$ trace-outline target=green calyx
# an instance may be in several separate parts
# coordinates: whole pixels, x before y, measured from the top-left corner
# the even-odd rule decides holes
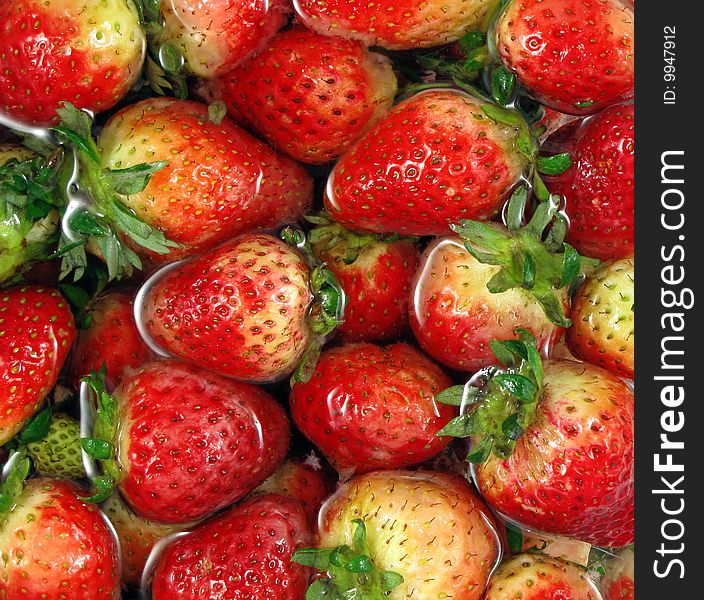
[[[20,498],[24,489],[24,482],[28,478],[31,468],[31,463],[24,448],[20,449],[11,453],[8,459],[9,471],[4,481],[0,481],[0,524],[2,521],[2,517],[13,510]]]
[[[179,48],[173,42],[164,39],[164,18],[162,13],[160,0],[133,0],[139,14],[141,23],[147,37],[147,53],[143,76],[151,89],[158,95],[165,95],[169,93],[179,99],[186,99],[188,95],[187,75],[188,75],[186,62]]]
[[[106,368],[104,364],[100,371],[95,371],[81,380],[88,384],[95,401],[96,410],[91,437],[81,437],[80,442],[82,450],[90,457],[100,462],[104,474],[92,478],[92,483],[95,489],[95,494],[82,500],[92,503],[101,503],[112,495],[119,477],[119,468],[115,459],[115,449],[114,442],[117,436],[117,403],[114,397],[108,393],[105,380],[106,374]]]
[[[92,122],[89,116],[67,102],[63,108],[58,110],[62,122],[51,130],[67,153],[73,155],[75,161],[68,161],[63,174],[62,190],[66,197],[66,213],[63,219],[69,230],[63,232],[56,255],[62,258],[62,279],[73,271],[75,281],[81,278],[87,265],[86,249],[99,255],[106,263],[110,280],[118,279],[142,267],[141,260],[125,241],[158,254],[166,254],[179,245],[166,239],[160,231],[143,222],[123,202],[124,197],[142,191],[147,185],[152,174],[162,169],[168,164],[164,161],[136,165],[126,169],[112,170],[101,167],[100,152],[91,132]]]
[[[487,370],[482,386],[453,386],[436,395],[436,399],[442,403],[463,407],[463,413],[448,423],[437,435],[445,437],[472,437],[472,448],[467,458],[470,462],[480,464],[486,461],[492,453],[500,459],[508,458],[513,452],[516,442],[533,421],[539,401],[543,392],[543,372],[542,361],[533,336],[525,330],[518,330],[520,337],[514,340],[491,342],[491,348],[503,368]]]
[[[11,158],[0,167],[0,284],[10,282],[32,263],[38,260],[48,259],[52,255],[59,237],[59,212],[63,205],[63,200],[56,190],[64,157],[63,151],[59,147],[47,156],[33,156],[23,159]]]
[[[422,69],[432,72],[438,77],[451,79],[458,85],[471,84],[480,76],[488,60],[488,52],[486,42],[486,33],[477,31],[467,33],[457,42],[460,50],[464,56],[457,58],[444,55],[436,51],[419,53],[415,56],[415,60]]]
[[[463,240],[466,248],[479,262],[500,267],[499,271],[487,282],[487,289],[493,293],[501,293],[510,289],[519,288],[529,292],[541,306],[549,320],[561,327],[569,327],[571,322],[565,313],[563,303],[558,292],[573,285],[578,278],[598,265],[600,261],[583,257],[570,245],[564,242],[567,226],[565,219],[559,212],[559,196],[550,195],[547,202],[539,203],[527,225],[522,225],[528,196],[527,188],[521,186],[514,192],[507,206],[506,217],[507,227],[484,222],[465,220],[450,226]]]
[[[370,556],[367,540],[365,523],[360,519],[356,519],[352,522],[356,525],[353,535],[353,546],[341,545],[334,548],[305,548],[297,550],[293,555],[292,561],[325,572],[327,576],[314,581],[308,589],[306,595],[306,600],[347,600],[353,598],[360,598],[366,600],[382,600],[388,596],[389,592],[405,581],[400,574],[390,571],[382,571],[376,568]]]
[[[343,322],[346,303],[346,297],[343,289],[334,273],[316,258],[312,251],[309,240],[304,231],[296,227],[289,226],[284,228],[279,234],[281,239],[298,250],[304,258],[310,269],[310,280],[309,285],[313,300],[308,316],[308,324],[313,334],[312,339],[291,378],[291,386],[298,382],[307,382],[313,373],[326,338],[339,324]]]

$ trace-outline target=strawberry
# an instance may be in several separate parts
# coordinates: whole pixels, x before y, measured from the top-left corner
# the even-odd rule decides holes
[[[307,569],[291,561],[292,553],[301,545],[307,542],[310,535],[304,510],[296,501],[274,494],[265,494],[256,496],[194,528],[190,534],[169,544],[159,560],[154,573],[151,589],[152,600],[223,598],[285,600],[299,600],[304,597],[308,579]]]
[[[632,548],[628,548],[623,550],[606,563],[605,569],[605,573],[599,584],[604,600],[634,600],[634,552]]]
[[[130,0],[104,0],[98,3],[85,0],[4,0],[0,8],[0,110],[13,118],[28,124],[47,125],[59,122],[55,112],[62,100],[69,100],[79,107],[98,113],[111,108],[126,94],[139,77],[144,56],[145,37],[136,8]]]
[[[127,503],[140,517],[164,523],[180,523],[199,520],[241,499],[274,472],[287,453],[290,434],[288,420],[282,407],[262,389],[226,378],[196,366],[176,361],[156,361],[145,364],[136,374],[124,378],[112,396],[108,396],[98,373],[88,379],[98,398],[98,417],[94,427],[94,437],[82,439],[83,448],[95,458],[101,458],[106,476],[95,482],[99,488],[96,500],[107,499],[112,478]]]
[[[458,236],[446,236],[435,241],[426,249],[412,287],[410,321],[415,338],[424,350],[436,360],[456,370],[474,372],[492,362],[490,343],[493,339],[513,339],[516,327],[526,327],[539,341],[540,346],[547,351],[561,336],[564,330],[549,320],[540,305],[527,290],[516,288],[496,294],[487,289],[487,284],[498,271],[498,267],[480,263],[466,248]],[[562,303],[567,303],[566,294],[561,294]]]
[[[68,304],[57,290],[35,286],[16,286],[4,291],[0,297],[0,445],[4,444],[20,430],[25,421],[35,413],[56,382],[75,337],[75,324]]]
[[[78,421],[63,413],[54,413],[50,418],[49,426],[45,436],[40,439],[27,444],[27,455],[31,458],[36,470],[40,475],[81,479],[85,477],[85,470],[83,465],[80,441],[80,427]]]
[[[415,277],[410,300],[410,317],[411,329],[422,348],[435,359],[457,370],[473,372],[492,363],[491,340],[513,339],[516,327],[527,329],[535,336],[546,353],[570,323],[564,312],[569,305],[566,289],[581,271],[591,266],[593,261],[584,260],[571,248],[562,244],[565,231],[556,198],[541,203],[529,222],[521,225],[527,197],[524,188],[519,188],[511,198],[506,211],[506,225],[464,220],[451,228],[460,236],[443,237],[428,246]]]
[[[633,459],[634,415],[633,392],[623,380],[598,367],[566,360],[549,360],[542,364],[533,338],[524,331],[520,339],[492,344],[502,367],[485,372],[482,387],[458,386],[438,394],[438,400],[465,407],[462,415],[451,422],[440,434],[473,438],[469,459],[477,486],[485,501],[503,516],[531,530],[573,538],[598,546],[619,547],[633,543],[634,463]]]
[[[313,303],[313,287],[318,271],[311,272],[300,254],[283,242],[267,234],[246,234],[230,241],[204,254],[165,272],[146,291],[142,308],[142,322],[155,343],[171,354],[229,376],[248,381],[263,382],[276,380],[292,372],[302,360],[306,352],[316,344],[314,319],[309,318]]]
[[[329,576],[315,582],[317,597],[324,597],[321,592],[326,590],[331,597],[350,598],[377,598],[388,597],[393,600],[405,598],[461,598],[465,600],[478,600],[482,598],[489,575],[500,558],[501,551],[500,542],[491,514],[467,482],[461,478],[450,474],[430,471],[378,471],[355,478],[342,485],[324,506],[319,517],[318,542],[319,550],[298,551],[294,559],[327,572]],[[331,548],[345,560],[330,560]]]
[[[416,0],[405,0],[401,2],[386,0],[366,4],[362,7],[342,0],[327,0],[323,2],[311,0],[299,0],[294,3],[300,20],[308,27],[324,35],[331,35],[360,40],[368,46],[380,46],[394,50],[403,50],[436,46],[449,43],[459,39],[467,31],[486,28],[484,21],[496,4],[497,0],[467,0],[462,2],[444,3],[437,0],[424,1]]]
[[[527,553],[513,556],[504,561],[492,575],[484,600],[601,600],[601,596],[596,586],[584,570],[576,565],[559,559],[541,555]]]
[[[412,281],[419,259],[417,245],[412,240],[400,239],[385,239],[368,235],[361,235],[343,228],[323,216],[310,216],[306,218],[319,225],[311,233],[309,238],[315,255],[337,278],[345,292],[345,320],[337,328],[338,335],[346,342],[375,342],[398,340],[408,329],[408,299]]]
[[[39,477],[31,479],[23,487],[22,482],[29,470],[29,460],[24,458],[15,462],[15,468],[0,491],[0,547],[2,551],[0,562],[0,600],[13,600],[21,598],[51,600],[73,599],[78,600],[120,600],[120,585],[117,543],[99,511],[76,496],[84,490],[72,481]]]
[[[511,0],[498,18],[495,31],[495,43],[504,65],[515,74],[529,93],[546,106],[567,114],[592,114],[609,105],[633,97],[634,75],[634,17],[632,5],[623,0]]]
[[[411,346],[399,342],[386,347],[369,344],[349,344],[324,351],[309,382],[295,382],[290,395],[290,408],[295,424],[318,448],[338,471],[346,475],[384,468],[402,468],[428,460],[439,453],[447,444],[436,435],[454,416],[453,408],[435,403],[434,394],[446,388],[451,381],[439,368]]]
[[[526,152],[532,156],[529,146],[533,143],[525,125],[516,115],[454,89],[424,91],[401,102],[375,124],[340,160],[330,176],[325,199],[326,208],[334,220],[353,230],[376,233],[397,233],[401,235],[438,235],[448,232],[448,225],[463,219],[489,219],[495,216],[529,162]]]
[[[294,499],[302,505],[311,524],[315,524],[320,507],[333,490],[335,481],[330,469],[321,465],[314,453],[304,460],[300,458],[291,458],[285,461],[271,477],[258,486],[254,493],[274,493]]]
[[[136,369],[150,359],[153,355],[140,336],[134,320],[134,294],[119,290],[105,293],[94,299],[87,308],[84,320],[88,322],[88,327],[79,331],[68,365],[69,377],[77,388],[80,384],[80,379],[94,371],[98,371],[105,363],[108,388],[113,389],[129,369]]]
[[[389,59],[380,54],[368,51],[360,42],[326,37],[298,26],[279,34],[257,56],[217,79],[201,82],[196,91],[209,100],[223,100],[234,119],[259,133],[275,146],[299,161],[316,164],[325,163],[337,158],[375,121],[391,107],[396,91],[396,80]]]
[[[566,336],[567,343],[574,356],[580,359],[602,367],[616,374],[632,379],[634,375],[634,261],[630,258],[606,263],[586,279],[575,295],[570,315],[573,325],[568,330]]]
[[[574,133],[573,150],[574,163],[570,169],[547,183],[552,191],[564,195],[567,199],[566,211],[570,221],[568,239],[582,254],[603,260],[628,257],[633,254],[634,234],[634,110],[633,103],[611,107],[584,121],[579,129]],[[559,130],[555,135],[562,135]]]
[[[287,0],[273,0],[269,2],[262,0],[210,0],[205,6],[199,0],[161,0],[161,11],[163,18],[163,30],[160,34],[159,41],[180,53],[185,61],[189,72],[201,77],[211,78],[233,69],[246,57],[264,46],[287,21],[291,9]]]
[[[172,534],[187,528],[191,524],[167,524],[154,522],[142,518],[133,512],[118,494],[114,494],[107,501],[102,504],[101,509],[110,521],[116,532],[120,545],[120,555],[122,566],[122,583],[134,586],[140,585],[143,572],[153,548],[159,541]]]
[[[210,248],[241,233],[259,228],[270,228],[296,220],[306,211],[312,200],[312,182],[304,170],[290,159],[279,155],[238,127],[226,117],[218,125],[209,119],[208,106],[195,102],[154,97],[126,107],[109,120],[98,139],[102,164],[111,169],[126,169],[144,161],[168,161],[168,165],[152,175],[144,190],[127,195],[124,203],[141,219],[182,247],[161,255],[150,254],[154,259],[172,260]]]

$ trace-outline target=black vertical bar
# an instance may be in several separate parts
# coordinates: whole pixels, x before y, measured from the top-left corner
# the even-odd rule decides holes
[[[701,415],[704,398],[697,379],[704,370],[703,352],[697,350],[702,332],[699,305],[704,304],[701,281],[704,277],[704,256],[701,249],[704,233],[695,222],[704,198],[699,188],[704,166],[701,149],[704,124],[700,98],[703,72],[698,48],[704,41],[700,3],[684,1],[664,3],[636,0],[636,185],[636,528],[636,599],[685,600],[704,597],[701,587],[704,521],[704,494],[700,491],[704,482],[704,432]]]

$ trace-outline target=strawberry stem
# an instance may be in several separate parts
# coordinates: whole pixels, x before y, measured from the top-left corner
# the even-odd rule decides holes
[[[503,368],[489,370],[484,374],[482,386],[453,386],[435,397],[442,402],[458,406],[458,398],[462,398],[463,413],[448,423],[437,435],[447,437],[472,437],[472,448],[467,458],[469,462],[484,463],[492,453],[502,459],[509,457],[513,452],[516,442],[534,419],[538,404],[543,392],[543,375],[542,362],[533,336],[525,330],[518,329],[519,339],[491,342],[491,348]]]
[[[104,364],[99,371],[93,371],[81,380],[87,384],[95,400],[96,411],[93,426],[92,436],[80,438],[82,451],[92,458],[99,461],[104,474],[91,479],[96,492],[93,496],[81,498],[84,502],[99,503],[104,501],[113,494],[119,475],[119,469],[115,457],[115,448],[114,443],[117,436],[117,401],[108,393],[106,383],[106,365]]]
[[[367,600],[384,600],[392,589],[403,583],[403,577],[395,572],[378,570],[371,559],[367,541],[365,523],[360,519],[356,519],[351,522],[356,526],[353,535],[353,546],[341,545],[334,548],[305,548],[297,550],[293,555],[292,561],[327,573],[327,576],[313,581],[306,594],[306,600],[345,600],[349,598],[363,598]]]
[[[450,226],[463,240],[468,251],[481,263],[499,266],[499,271],[487,282],[487,289],[493,293],[499,293],[515,288],[521,288],[531,293],[551,321],[561,327],[569,327],[572,323],[566,316],[563,304],[557,292],[571,285],[581,276],[598,265],[599,261],[580,256],[573,247],[563,241],[567,230],[563,215],[559,214],[559,196],[549,196],[548,202],[541,202],[535,210],[531,219],[525,226],[521,226],[529,192],[522,185],[512,195],[507,208],[507,228],[484,222],[464,220]]]

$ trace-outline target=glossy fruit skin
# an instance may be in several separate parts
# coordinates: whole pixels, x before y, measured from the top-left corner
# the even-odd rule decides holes
[[[484,464],[475,466],[475,480],[484,500],[501,514],[536,531],[573,538],[599,546],[618,547],[633,543],[634,462],[633,457],[634,416],[633,393],[623,380],[598,367],[566,360],[551,360],[544,363],[544,378],[545,390],[538,406],[535,420],[517,441],[513,454],[508,459],[500,459],[492,455]]]
[[[399,340],[408,330],[408,300],[412,281],[419,259],[417,244],[408,240],[382,241],[369,237],[351,264],[347,258],[351,243],[342,235],[340,242],[328,248],[325,240],[313,245],[314,254],[334,273],[345,292],[346,305],[344,321],[335,330],[344,342],[377,342]]]
[[[316,523],[318,512],[325,499],[330,496],[334,490],[337,478],[332,470],[322,462],[314,454],[304,459],[296,457],[287,459],[276,471],[252,493],[275,493],[292,499],[300,503],[305,511],[309,522],[312,526]]]
[[[180,50],[191,73],[201,77],[211,78],[233,69],[244,59],[264,46],[287,21],[291,8],[286,0],[209,0],[206,4],[198,0],[162,0],[161,5],[165,26],[161,39],[172,43]]]
[[[297,366],[311,338],[307,317],[312,298],[309,288],[309,270],[301,255],[283,242],[267,234],[245,234],[166,272],[146,294],[143,309],[143,323],[156,344],[173,355],[231,377],[252,382],[267,382],[276,380],[288,374]]]
[[[491,293],[485,286],[498,269],[494,266],[482,264],[469,253],[458,236],[447,236],[432,242],[425,250],[412,285],[409,305],[411,329],[420,346],[434,359],[456,370],[473,372],[496,362],[490,347],[491,339],[505,340],[514,339],[516,328],[525,328],[535,336],[540,349],[545,353],[561,336],[564,331],[548,320],[542,308],[528,292],[517,288],[498,294]],[[565,306],[569,302],[564,295]]]
[[[21,285],[4,290],[0,295],[0,445],[4,444],[20,430],[27,419],[36,412],[55,384],[71,347],[76,332],[73,316],[66,301],[57,290],[34,285]]]
[[[298,382],[293,386],[290,396],[290,407],[294,423],[318,448],[338,471],[347,475],[385,468],[390,469],[407,467],[428,460],[443,450],[451,439],[436,435],[455,415],[455,408],[435,402],[435,395],[453,383],[438,367],[413,347],[401,342],[384,347],[368,344],[347,344],[323,352],[312,377],[307,383]]]
[[[144,191],[126,197],[125,202],[142,220],[163,232],[166,237],[182,245],[164,256],[152,254],[151,258],[162,262],[175,260],[210,248],[241,233],[253,230],[270,228],[299,219],[312,203],[312,181],[302,167],[254,138],[226,117],[217,125],[209,120],[208,107],[202,103],[164,98],[151,98],[126,107],[109,120],[98,139],[104,166],[114,169],[126,168],[144,162],[168,160],[168,166],[154,174]]]
[[[496,0],[468,0],[460,2],[444,3],[437,0],[404,0],[400,2],[392,0],[382,0],[372,3],[357,3],[340,0],[328,0],[321,2],[310,0],[299,0],[294,5],[303,24],[323,35],[331,35],[363,41],[367,46],[379,46],[394,50],[404,50],[442,45],[458,40],[465,32],[480,29],[487,15],[496,4]]]
[[[471,486],[463,479],[451,474],[424,470],[414,471],[378,471],[354,478],[342,485],[326,503],[320,513],[318,531],[318,547],[334,547],[341,544],[353,545],[353,519],[362,519],[366,527],[371,557],[378,569],[394,571],[404,576],[404,582],[389,593],[390,600],[400,600],[413,597],[426,598],[454,597],[469,600],[481,600],[491,570],[500,558],[501,551],[493,517]]]
[[[0,563],[0,599],[61,600],[68,598],[79,600],[120,600],[120,586],[117,544],[97,508],[81,501],[77,496],[87,493],[80,486],[68,480],[37,477],[28,481],[16,507],[0,521],[0,544],[4,559]]]
[[[89,307],[90,321],[88,328],[79,331],[71,354],[68,366],[71,381],[77,389],[80,384],[80,379],[94,371],[99,371],[104,363],[106,367],[106,378],[109,389],[114,389],[128,369],[136,369],[153,357],[153,353],[143,341],[137,329],[134,319],[134,293],[117,290],[105,293],[94,300]]]
[[[601,596],[597,588],[583,569],[571,563],[559,559],[537,554],[526,554],[513,556],[504,561],[492,575],[484,600],[601,600]]]
[[[370,52],[359,42],[323,36],[297,26],[278,35],[257,55],[232,71],[214,80],[202,82],[196,90],[208,100],[222,99],[226,104],[230,115],[238,122],[256,131],[276,147],[299,161],[314,164],[324,164],[337,158],[375,121],[392,106],[397,87],[396,79],[389,59],[378,53]]]
[[[141,518],[128,507],[118,494],[113,494],[106,502],[101,505],[101,509],[113,525],[120,543],[120,550],[122,583],[136,586],[140,585],[143,572],[150,554],[156,543],[167,536],[192,526],[192,524],[169,524],[159,523]]]
[[[140,75],[146,41],[135,7],[127,0],[104,0],[100,2],[81,0],[3,0],[0,11],[0,110],[28,125],[50,125],[59,122],[55,112],[63,100],[97,113],[111,108],[128,92]]]
[[[127,503],[140,517],[164,523],[182,523],[201,519],[241,499],[274,472],[288,451],[290,432],[288,419],[282,407],[266,392],[260,388],[223,377],[199,367],[178,361],[154,361],[143,366],[135,375],[125,378],[113,394],[118,401],[117,457],[120,473],[118,487]]]
[[[620,376],[633,379],[634,373],[634,264],[632,257],[603,264],[597,271],[589,276],[575,294],[570,315],[573,325],[567,330],[566,339],[569,348],[575,357],[590,363],[600,366]]]
[[[220,598],[244,599],[299,600],[305,596],[309,576],[307,568],[289,561],[294,551],[311,541],[304,509],[294,500],[274,494],[265,494],[256,496],[194,528],[191,534],[170,544],[157,563],[151,588],[153,600]]]
[[[571,168],[561,175],[547,180],[550,190],[566,197],[566,213],[570,222],[567,240],[583,255],[604,260],[625,258],[633,254],[634,244],[634,104],[625,104],[611,107],[584,121],[581,126],[574,134],[571,151],[574,162]],[[562,135],[559,130],[554,136]]]
[[[495,33],[496,47],[506,67],[514,72],[532,96],[546,106],[568,114],[594,114],[605,107],[633,97],[634,77],[634,21],[633,6],[624,0],[512,0],[498,18]]]
[[[463,219],[486,220],[495,216],[525,168],[527,161],[514,146],[518,130],[497,123],[485,115],[481,108],[483,102],[457,90],[445,89],[424,91],[401,102],[382,118],[340,159],[329,178],[324,204],[334,220],[351,230],[375,233],[397,233],[404,236],[441,235],[449,232],[449,225]]]

